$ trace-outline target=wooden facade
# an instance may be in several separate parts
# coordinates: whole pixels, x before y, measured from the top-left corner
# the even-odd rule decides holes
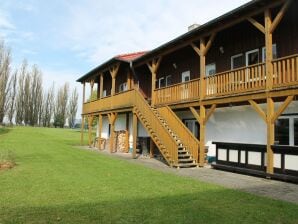
[[[143,124],[151,138],[151,149],[154,143],[166,160],[171,166],[183,167],[184,161],[189,165],[194,164],[204,167],[205,159],[205,130],[207,122],[216,109],[230,105],[250,105],[266,123],[267,131],[267,141],[266,150],[267,162],[266,171],[268,175],[274,173],[273,165],[274,123],[292,101],[297,100],[298,90],[298,16],[296,12],[298,8],[298,1],[280,0],[275,1],[259,0],[250,2],[245,5],[198,28],[185,34],[180,37],[145,54],[139,55],[130,60],[121,60],[114,58],[78,80],[85,85],[93,80],[98,84],[98,100],[83,104],[83,116],[106,116],[117,118],[115,114],[125,112],[133,113],[133,134],[134,138],[133,149],[133,157],[135,157],[136,119]],[[198,140],[187,129],[172,110],[189,110],[200,125],[200,135]],[[119,91],[119,85],[127,82],[125,91]],[[266,104],[266,111],[260,107],[260,103]],[[274,106],[276,102],[282,102],[278,109]],[[102,90],[106,89],[106,97],[102,97]]]

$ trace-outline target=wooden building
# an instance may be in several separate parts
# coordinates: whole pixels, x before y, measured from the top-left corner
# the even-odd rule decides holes
[[[83,117],[87,117],[90,125],[95,118],[99,120],[98,135],[102,136],[104,124],[109,124],[109,134],[104,137],[112,139],[116,125],[130,132],[134,158],[136,151],[136,138],[143,134],[150,137],[150,155],[153,156],[154,148],[158,149],[170,166],[179,167],[204,166],[206,158],[206,146],[209,146],[209,156],[216,156],[214,167],[252,173],[260,175],[297,180],[298,174],[298,104],[297,100],[298,90],[298,2],[289,0],[254,0],[186,33],[151,51],[117,56],[89,72],[78,80],[84,87]],[[97,84],[98,93],[95,101],[85,103],[85,87],[88,83],[92,87]],[[109,147],[113,151],[114,144],[112,140]],[[121,122],[117,124],[119,117]]]

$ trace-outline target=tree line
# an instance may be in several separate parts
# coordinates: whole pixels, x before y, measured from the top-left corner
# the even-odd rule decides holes
[[[53,126],[63,128],[67,120],[69,127],[74,127],[77,111],[78,93],[76,87],[70,92],[69,84],[66,82],[61,86],[56,87],[54,83],[49,88],[45,89],[43,85],[42,72],[36,65],[29,66],[26,60],[24,60],[19,68],[12,69],[12,60],[11,51],[5,44],[3,40],[0,43],[0,124],[4,124],[5,119],[11,124],[49,127]]]

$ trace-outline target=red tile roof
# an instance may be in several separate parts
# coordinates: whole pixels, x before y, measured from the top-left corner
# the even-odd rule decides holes
[[[131,61],[140,57],[147,53],[147,51],[143,51],[141,52],[137,52],[133,53],[123,54],[115,56],[116,59],[130,62]]]

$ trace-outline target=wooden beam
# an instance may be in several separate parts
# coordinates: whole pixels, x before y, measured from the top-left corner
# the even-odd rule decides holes
[[[214,112],[216,108],[216,104],[213,104],[210,109],[207,113],[206,117],[204,121],[204,124],[206,124],[210,117]]]
[[[130,134],[129,125],[129,113],[126,113],[126,137],[125,142],[126,152],[129,152],[129,138]]]
[[[201,52],[204,52],[200,56],[200,100],[203,100],[205,98],[206,92],[206,82],[205,78],[206,72],[206,57],[205,53],[204,55],[206,49],[205,40],[206,39],[202,38],[200,40],[200,48]]]
[[[201,121],[199,113],[196,111],[194,107],[189,107],[189,108],[193,115],[200,124],[200,120]]]
[[[133,114],[133,147],[132,158],[135,159],[136,157],[137,140],[137,116],[134,112]]]
[[[200,48],[197,46],[192,42],[193,43],[190,43],[191,46],[198,55],[201,56],[202,53],[201,52]]]
[[[151,78],[152,76],[151,83],[151,104],[153,107],[155,100],[155,95],[156,79],[157,71],[160,65],[162,58],[163,57],[159,57],[154,59],[150,62],[146,64],[151,72]]]
[[[248,100],[248,101],[256,112],[257,112],[266,123],[267,119],[267,118],[265,113],[259,105],[253,100]]]
[[[288,96],[287,98],[274,114],[271,121],[274,125],[275,122],[281,114],[285,111],[289,104],[293,101],[294,97],[295,96]]]
[[[82,114],[81,128],[81,144],[83,147],[84,143],[84,124],[85,126],[84,121],[84,117]]]
[[[112,66],[109,68],[110,74],[112,78],[116,78],[117,75],[120,67],[120,63],[115,64],[117,65]]]
[[[266,121],[267,127],[267,173],[269,174],[273,174],[274,170],[274,154],[272,149],[271,146],[274,145],[274,123],[272,123],[272,119],[274,115],[274,103],[273,99],[269,97],[268,99],[267,97],[267,123]]]
[[[102,150],[101,147],[101,141],[102,127],[102,116],[100,113],[98,116],[98,149],[101,150]]]
[[[83,105],[85,102],[85,81],[83,84],[83,98],[82,96],[83,100],[82,98],[83,103],[82,101]]]
[[[271,35],[275,30],[281,21],[285,14],[288,8],[292,1],[293,0],[287,0],[282,7],[274,19],[271,25],[270,30]]]
[[[110,113],[109,115],[108,113],[108,118],[110,126],[110,153],[112,153],[113,152],[115,148],[113,147],[115,147],[114,142],[115,144],[114,140],[115,132],[115,122],[117,118],[117,115],[119,114],[115,113]]]
[[[217,33],[213,33],[213,35],[212,33],[206,45],[204,52],[203,51],[204,56],[206,56],[209,50],[212,45],[213,41],[214,43],[215,36],[216,38]]]
[[[130,71],[131,70],[128,70],[127,75],[127,90],[130,90],[131,88],[131,81],[132,77]]]
[[[89,142],[88,142],[90,149],[92,146],[92,127],[93,119],[93,115],[89,115],[88,118],[88,130]]]
[[[260,31],[264,34],[265,34],[265,27],[261,24],[251,17],[250,17],[246,19],[248,20],[248,21]]]

